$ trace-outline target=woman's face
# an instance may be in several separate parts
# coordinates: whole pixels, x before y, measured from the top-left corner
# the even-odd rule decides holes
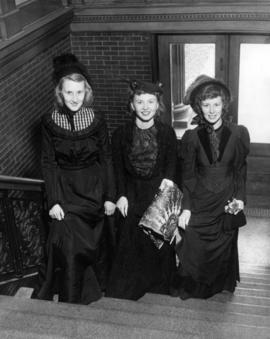
[[[139,119],[142,123],[146,123],[152,121],[156,113],[159,106],[159,103],[157,98],[155,94],[143,93],[145,94],[136,95],[136,93],[131,104],[132,109],[135,111],[136,115],[136,119]]]
[[[211,124],[212,125],[221,125],[222,121],[223,103],[221,96],[217,97],[203,100],[201,103],[201,107],[205,120]]]
[[[62,86],[62,94],[65,105],[72,111],[74,112],[78,111],[81,107],[83,105],[86,91],[85,86],[85,82],[83,81],[78,82],[68,79],[64,79]]]

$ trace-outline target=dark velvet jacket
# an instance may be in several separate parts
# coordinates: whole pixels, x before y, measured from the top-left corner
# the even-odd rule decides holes
[[[232,191],[232,196],[245,202],[246,200],[246,185],[247,165],[246,158],[249,151],[249,144],[250,142],[248,130],[243,126],[239,126],[232,123],[225,122],[222,127],[219,148],[219,155],[217,162],[213,162],[208,133],[205,128],[198,127],[193,130],[187,130],[182,139],[181,153],[183,180],[183,190],[184,196],[182,208],[192,210],[192,196],[196,194],[197,186],[199,182],[203,183],[206,189],[214,194],[221,192],[228,188]]]
[[[91,125],[84,129],[79,131],[74,131],[66,130],[60,127],[54,122],[51,113],[44,115],[42,122],[42,155],[41,159],[42,165],[43,175],[45,182],[49,207],[51,207],[58,202],[63,207],[64,203],[59,200],[58,187],[58,178],[61,168],[76,169],[84,168],[90,166],[96,162],[100,164],[101,173],[104,183],[104,200],[114,201],[115,197],[115,190],[113,170],[111,155],[111,151],[107,129],[105,121],[99,113],[95,113],[94,119]]]
[[[148,180],[159,176],[162,178],[166,178],[174,181],[175,177],[177,154],[177,142],[175,133],[173,128],[163,123],[157,118],[155,120],[155,126],[157,129],[157,134],[158,152],[156,164],[150,176],[146,176],[142,177],[138,175],[131,164],[128,156],[131,150],[133,139],[133,133],[135,125],[135,121],[133,120],[128,122],[124,125],[115,130],[112,136],[112,140],[113,158],[115,173],[117,192],[117,199],[123,196],[127,196],[127,189],[128,181],[132,178],[144,180]]]

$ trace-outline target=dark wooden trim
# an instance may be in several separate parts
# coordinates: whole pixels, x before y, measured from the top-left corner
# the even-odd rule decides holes
[[[203,33],[211,32],[220,33],[228,32],[265,33],[270,32],[270,4],[263,3],[254,5],[232,4],[230,6],[226,5],[212,4],[192,6],[171,5],[165,6],[158,5],[150,7],[146,6],[99,8],[90,8],[86,5],[75,9],[75,15],[71,27],[73,31],[141,31],[171,33],[175,32],[188,33],[200,32]]]
[[[44,189],[44,182],[43,180],[27,178],[15,177],[10,176],[0,175],[0,190],[9,190],[14,189],[14,190],[35,191],[43,191]]]
[[[6,41],[0,42],[0,79],[14,72],[14,70],[21,66],[57,42],[70,35],[70,24],[73,16],[73,12],[71,8],[62,8],[51,13],[37,22],[28,26],[25,30]]]

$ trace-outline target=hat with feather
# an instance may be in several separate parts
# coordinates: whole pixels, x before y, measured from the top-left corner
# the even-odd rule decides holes
[[[151,94],[155,94],[157,93],[161,95],[162,93],[163,95],[163,88],[162,90],[163,85],[162,83],[158,81],[153,83],[151,82],[135,80],[130,80],[132,81],[128,81],[130,89],[133,91],[139,91]]]

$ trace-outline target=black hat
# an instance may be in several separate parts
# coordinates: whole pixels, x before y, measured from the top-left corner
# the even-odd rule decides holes
[[[83,75],[86,79],[90,86],[92,84],[91,83],[89,75],[85,66],[80,62],[79,61],[75,55],[71,53],[65,53],[67,54],[62,54],[58,56],[53,59],[53,69],[54,67],[53,76],[53,80],[55,83],[57,85],[62,77],[75,73],[77,73]]]
[[[224,93],[228,100],[229,102],[231,99],[231,94],[229,88],[220,80],[210,77],[206,75],[200,75],[194,80],[188,88],[186,92],[186,94],[182,102],[186,105],[190,105],[194,109],[195,99],[196,96],[202,88],[208,85],[216,85],[220,87],[224,92]]]
[[[155,83],[143,81],[134,80],[129,82],[129,85],[132,91],[142,91],[146,93],[153,94],[157,93],[162,94],[163,94],[162,86],[163,86],[161,82],[155,82]]]

